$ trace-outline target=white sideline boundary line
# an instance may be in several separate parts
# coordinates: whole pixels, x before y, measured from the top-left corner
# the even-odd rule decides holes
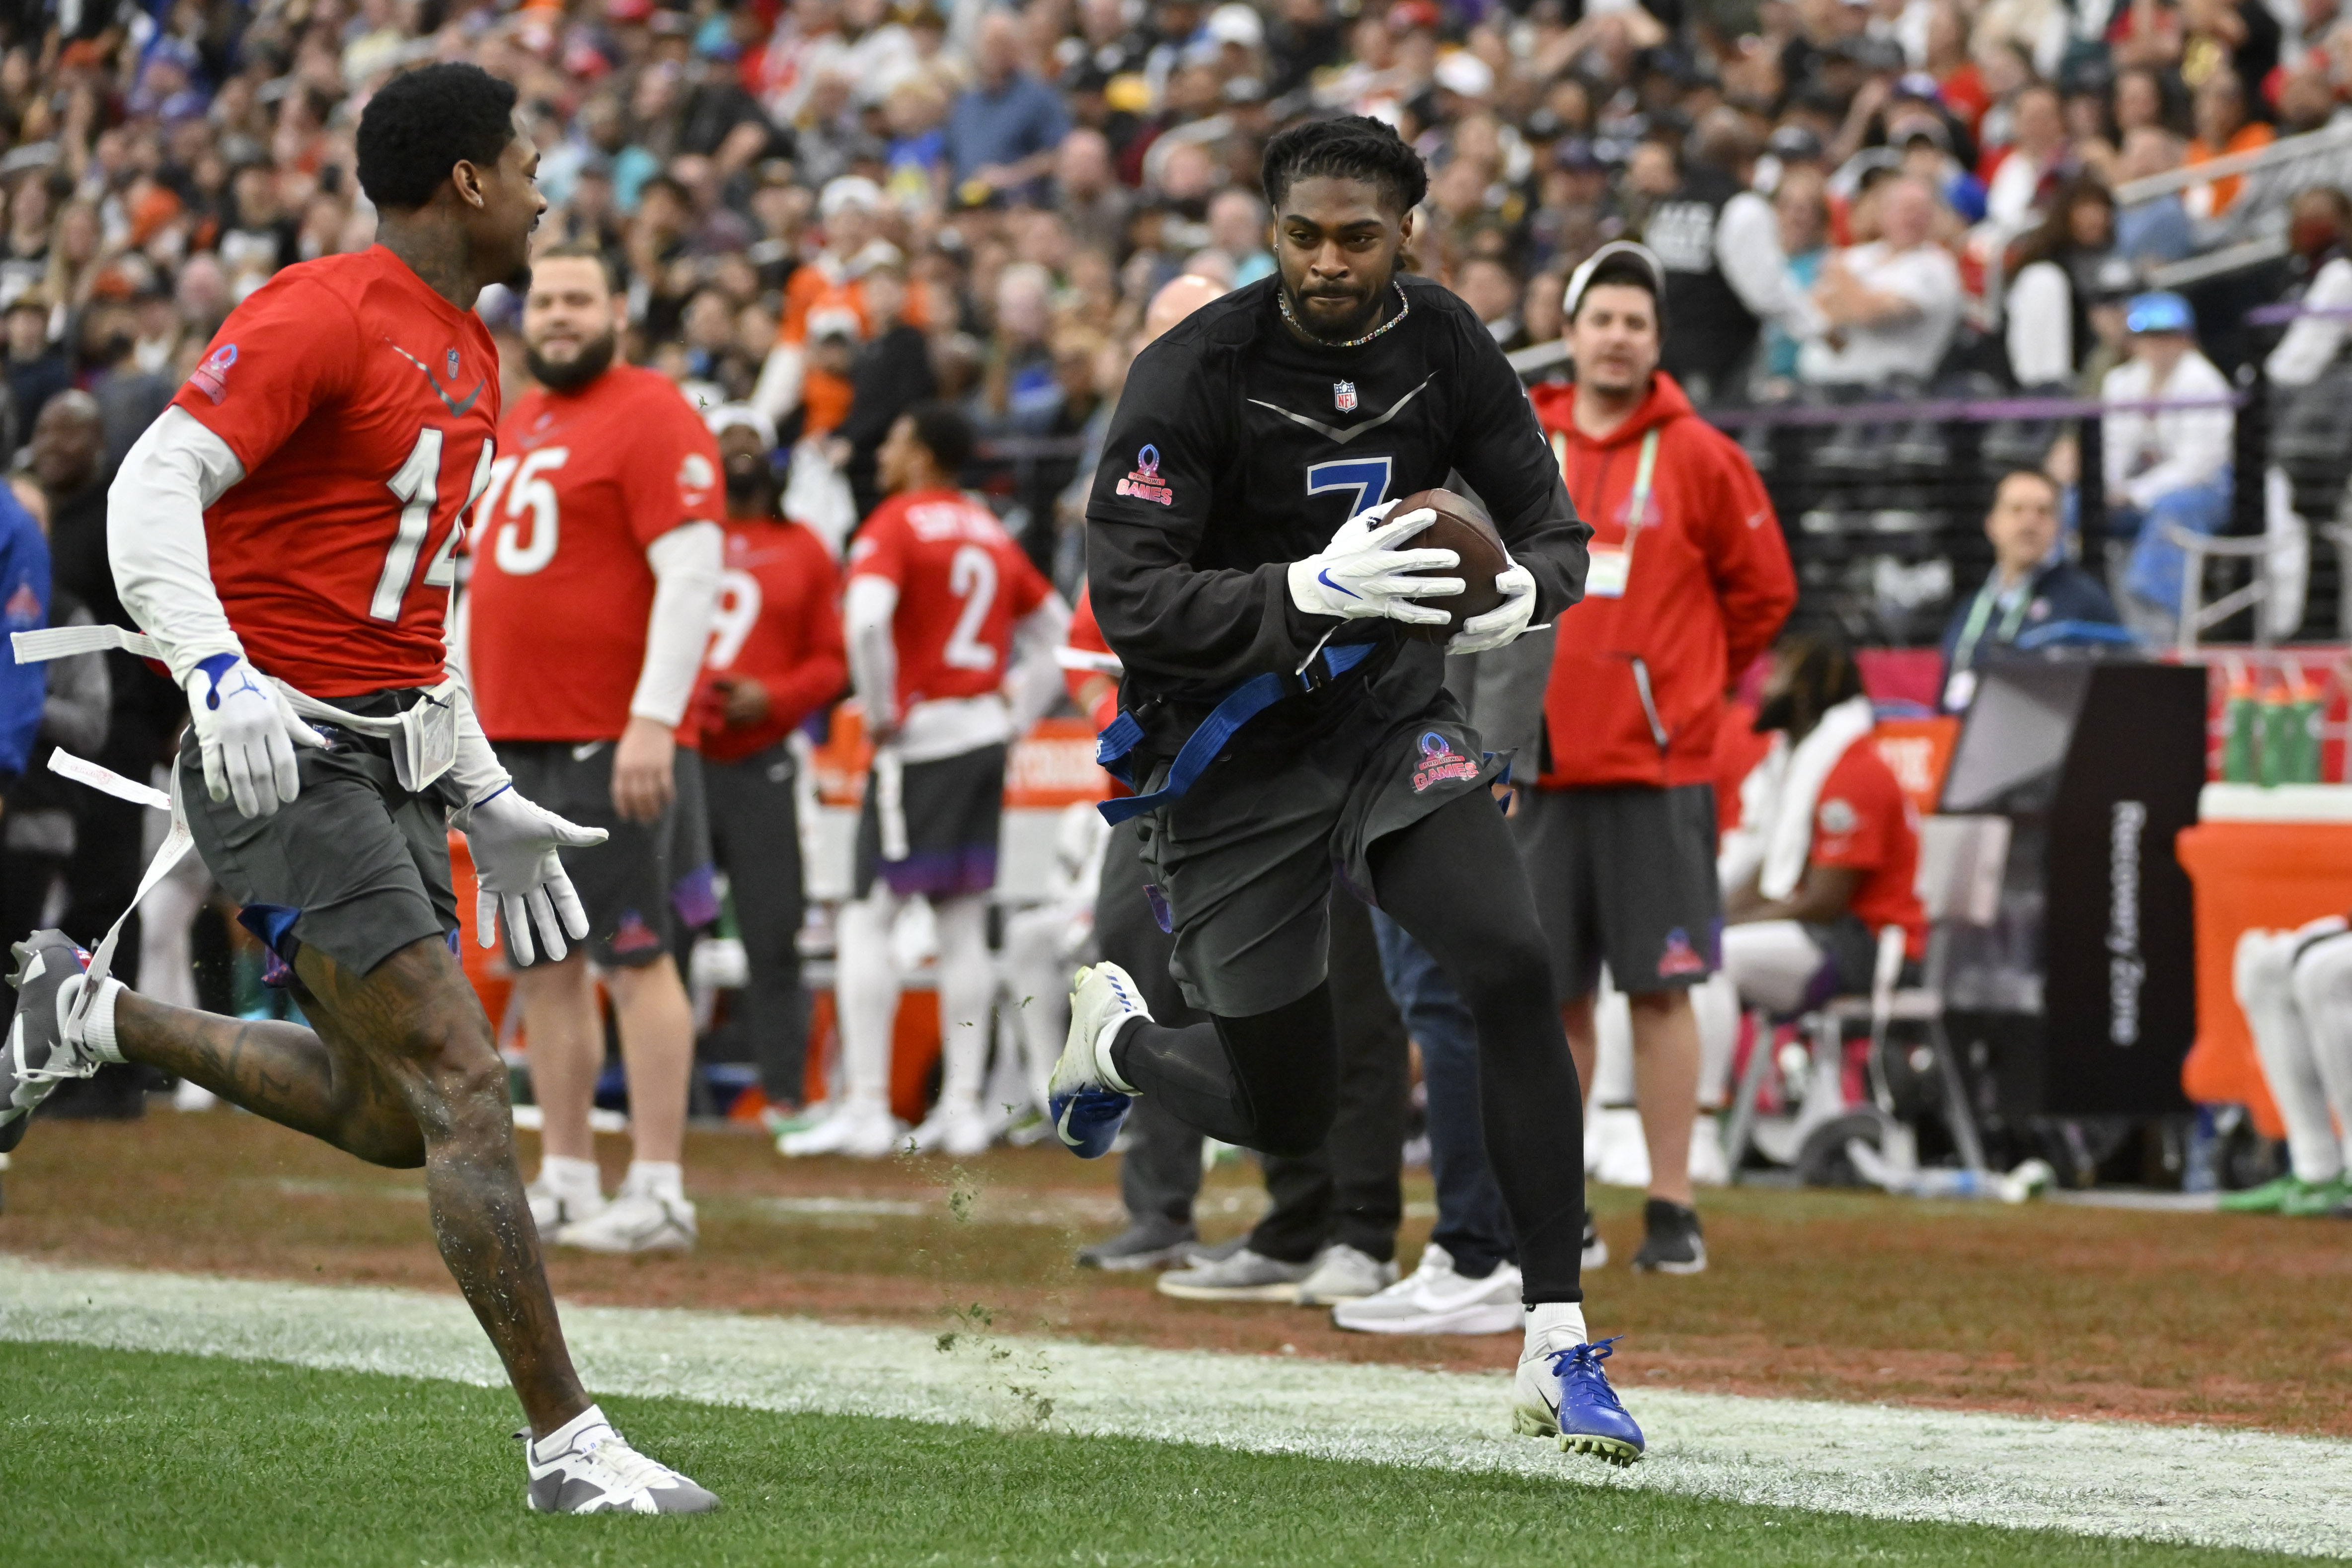
[[[1176,1352],[1010,1337],[941,1353],[934,1332],[667,1309],[571,1306],[562,1312],[575,1358],[592,1389],[752,1408],[1010,1427],[1030,1424],[1025,1389],[1053,1399],[1051,1429],[1405,1467],[1492,1472],[1892,1520],[1958,1522],[2324,1555],[2352,1554],[2352,1443],[2246,1431],[2071,1421],[1634,1388],[1624,1391],[1651,1443],[1646,1461],[1622,1471],[1507,1433],[1505,1377],[1203,1352]],[[0,1340],[191,1354],[500,1386],[504,1377],[467,1308],[456,1296],[40,1265],[0,1253]]]

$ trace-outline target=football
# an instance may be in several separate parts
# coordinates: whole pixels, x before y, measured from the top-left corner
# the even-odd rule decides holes
[[[1425,507],[1437,512],[1436,519],[1419,533],[1391,547],[1399,549],[1440,549],[1454,550],[1461,561],[1457,569],[1428,575],[1460,576],[1465,582],[1465,591],[1448,598],[1424,599],[1418,602],[1447,611],[1451,618],[1447,625],[1403,625],[1404,635],[1417,640],[1444,643],[1459,631],[1465,619],[1496,609],[1505,600],[1495,580],[1509,565],[1509,557],[1496,528],[1483,507],[1469,498],[1440,487],[1418,492],[1401,500],[1390,516],[1398,517]]]

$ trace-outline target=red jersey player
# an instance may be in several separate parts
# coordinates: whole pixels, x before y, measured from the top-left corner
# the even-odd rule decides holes
[[[689,720],[704,759],[704,781],[717,862],[725,870],[749,972],[736,1017],[757,1061],[774,1124],[792,1121],[802,1100],[807,1023],[797,938],[806,911],[796,800],[797,762],[786,737],[804,718],[843,693],[847,673],[837,606],[838,577],[831,554],[811,529],[781,517],[770,459],[776,444],[774,427],[751,404],[728,404],[708,416],[719,445],[728,506],[725,562],[714,628]]]
[[[552,953],[586,930],[555,849],[599,839],[529,802],[497,765],[458,682],[445,676],[443,621],[462,515],[488,479],[499,391],[496,350],[471,308],[482,287],[528,276],[529,235],[545,204],[532,183],[538,160],[510,86],[469,65],[439,64],[392,79],[370,99],[357,131],[358,179],[380,214],[376,247],[292,267],[232,312],[178,398],[128,455],[110,495],[110,547],[121,596],[190,695],[194,746],[182,747],[173,792],[197,848],[251,928],[288,962],[310,1028],[216,1018],[130,994],[60,933],[47,930],[16,946],[18,998],[0,1069],[0,1136],[12,1134],[54,1082],[117,1060],[147,1063],[377,1165],[425,1168],[434,1230],[448,1265],[501,1357],[530,1420],[528,1502],[544,1511],[698,1511],[716,1505],[709,1492],[630,1450],[587,1398],[571,1364],[528,1215],[495,1036],[457,961],[446,830],[451,817],[468,833],[486,902],[502,902],[520,947],[536,933]]]
[[[845,1095],[826,1121],[781,1140],[783,1154],[848,1153],[875,1158],[890,1152],[898,1137],[887,1104],[890,1040],[898,989],[888,935],[905,899],[927,895],[937,915],[944,1075],[939,1107],[915,1134],[916,1145],[964,1155],[984,1149],[995,1132],[980,1109],[992,976],[985,947],[985,895],[994,883],[1007,745],[1052,703],[1060,678],[1051,655],[1069,619],[1066,608],[990,512],[954,487],[973,444],[969,421],[948,403],[925,402],[898,419],[877,454],[878,477],[890,497],[865,523],[850,552],[845,612],[851,673],[877,747],[857,831],[853,899],[838,920],[838,983]]]
[[[665,376],[614,360],[626,311],[604,259],[593,247],[564,244],[537,257],[521,321],[530,367],[538,382],[502,423],[499,457],[480,507],[465,613],[467,668],[486,733],[522,789],[568,817],[609,831],[610,841],[569,862],[590,923],[586,953],[516,956],[535,1090],[544,1119],[542,1169],[530,1190],[535,1222],[559,1242],[606,1252],[693,1246],[696,1211],[683,1194],[681,1161],[694,1034],[691,1009],[673,956],[672,887],[707,858],[686,846],[678,786],[697,789],[696,758],[675,747],[709,631],[721,558],[718,451],[700,417]],[[604,1042],[591,960],[603,971],[614,1000],[629,1084],[633,1163],[614,1201],[602,1199],[589,1121]]]

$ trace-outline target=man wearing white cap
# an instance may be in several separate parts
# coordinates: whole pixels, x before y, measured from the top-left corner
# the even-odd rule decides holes
[[[802,402],[813,312],[846,309],[856,317],[860,340],[866,335],[866,309],[860,280],[877,236],[877,220],[886,202],[880,187],[864,176],[845,175],[829,182],[821,192],[817,207],[824,241],[817,255],[803,265],[787,281],[777,343],[764,363],[751,402],[779,428]],[[896,248],[885,247],[889,256],[896,258]]]
[[[1779,523],[1760,481],[1737,445],[1697,418],[1678,383],[1660,368],[1670,276],[1647,246],[1619,241],[1604,246],[1572,275],[1563,300],[1574,382],[1534,388],[1532,400],[1578,511],[1594,528],[1584,601],[1560,619],[1545,708],[1545,742],[1537,789],[1523,792],[1516,815],[1580,1082],[1591,1083],[1597,1044],[1593,1001],[1603,961],[1631,1007],[1636,1090],[1652,1165],[1644,1241],[1633,1267],[1692,1274],[1706,1265],[1688,1175],[1695,1112],[1703,1093],[1718,1100],[1727,1059],[1701,1084],[1700,1035],[1690,993],[1717,967],[1723,903],[1717,880],[1713,754],[1725,692],[1772,640],[1795,601],[1794,577]],[[1588,1222],[1587,1268],[1604,1258]]]

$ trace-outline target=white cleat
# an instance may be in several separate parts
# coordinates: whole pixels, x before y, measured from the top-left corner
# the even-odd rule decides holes
[[[597,1252],[614,1253],[692,1249],[698,1237],[694,1205],[681,1197],[673,1198],[648,1193],[624,1193],[588,1218],[565,1225],[553,1234],[557,1244]]]
[[[41,930],[12,946],[15,966],[7,979],[17,994],[5,1041],[0,1041],[0,1154],[15,1148],[23,1139],[33,1113],[63,1079],[90,1077],[101,1061],[95,1051],[70,1038],[65,1023],[83,987],[89,955],[58,930]]]
[[[1077,971],[1071,994],[1071,1022],[1065,1051],[1048,1078],[1047,1113],[1060,1140],[1084,1159],[1098,1158],[1110,1151],[1135,1097],[1132,1087],[1120,1082],[1110,1064],[1108,1047],[1129,1019],[1151,1019],[1130,976],[1117,964],[1106,962]]]
[[[1513,1264],[1500,1264],[1486,1277],[1470,1280],[1456,1272],[1452,1258],[1442,1246],[1426,1245],[1414,1273],[1374,1295],[1336,1306],[1331,1317],[1339,1329],[1378,1333],[1488,1334],[1506,1333],[1522,1326],[1521,1272]]]
[[[967,1103],[959,1104],[942,1101],[908,1138],[918,1153],[941,1153],[955,1158],[971,1158],[983,1153],[993,1141],[993,1129],[977,1104]]]
[[[835,1155],[870,1159],[887,1157],[898,1151],[902,1142],[902,1127],[879,1102],[845,1101],[830,1115],[816,1126],[779,1138],[777,1151],[787,1157]]]
[[[534,1511],[562,1513],[619,1511],[641,1513],[698,1513],[717,1510],[719,1500],[690,1479],[632,1449],[593,1406],[555,1434],[533,1443],[525,1430],[528,1478],[527,1502]]]

